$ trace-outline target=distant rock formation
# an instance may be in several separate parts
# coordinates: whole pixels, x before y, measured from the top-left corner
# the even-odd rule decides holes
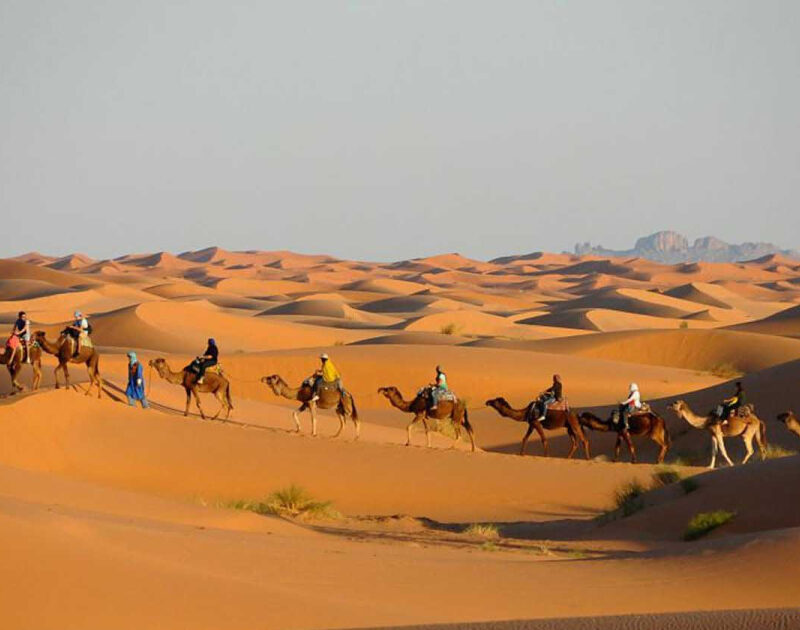
[[[588,242],[576,244],[574,251],[578,255],[590,255],[616,257],[639,257],[663,263],[670,264],[705,261],[710,262],[733,262],[751,260],[773,254],[778,254],[800,260],[800,252],[793,250],[783,250],[772,244],[747,242],[740,244],[730,244],[711,236],[696,239],[692,245],[684,235],[670,231],[661,231],[637,240],[633,249],[620,251],[606,249],[601,246],[593,246]]]

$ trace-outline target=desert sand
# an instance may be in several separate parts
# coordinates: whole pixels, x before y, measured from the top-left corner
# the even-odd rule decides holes
[[[800,406],[800,263],[773,257],[737,264],[662,265],[643,260],[537,254],[477,262],[456,253],[384,264],[281,252],[231,252],[213,247],[189,253],[133,253],[109,260],[32,253],[0,262],[0,323],[10,329],[18,310],[26,310],[35,328],[56,336],[77,308],[89,314],[106,386],[102,400],[84,396],[86,369],[72,365],[74,390],[54,389],[54,357],[45,356],[43,387],[12,396],[6,368],[0,367],[0,625],[4,628],[339,628],[450,625],[479,628],[790,628],[800,623],[800,440],[775,419],[780,412]],[[570,443],[563,429],[548,431],[552,456],[545,459],[535,435],[524,458],[516,455],[526,424],[499,417],[484,401],[500,395],[521,409],[548,385],[554,372],[562,375],[569,406],[606,416],[634,380],[672,434],[666,467],[654,465],[656,448],[647,438],[634,438],[640,463],[611,462],[615,434],[587,431],[592,459],[564,459]],[[184,418],[185,391],[144,368],[151,410],[130,409],[125,401],[126,351],[135,349],[143,363],[161,356],[178,370],[204,349],[207,337],[217,338],[235,406],[230,422],[201,420],[194,405]],[[732,392],[734,380],[741,380],[766,427],[769,458],[709,471],[710,437],[677,419],[667,406],[679,397],[704,413]],[[356,402],[363,428],[357,442],[350,424],[335,438],[338,422],[330,411],[320,411],[320,436],[312,439],[307,412],[297,434],[290,413],[299,405],[274,395],[259,379],[274,373],[296,386],[316,369],[320,352],[331,354]],[[479,451],[472,453],[464,439],[454,446],[448,425],[435,426],[430,450],[419,428],[405,447],[409,415],[390,407],[377,388],[394,384],[408,398],[431,380],[437,363],[445,368],[451,388],[465,400]],[[327,506],[311,514],[256,509],[275,492],[295,485]],[[699,513],[722,510],[735,516],[696,541],[683,540],[690,520]],[[616,508],[615,493],[635,481],[645,490],[628,516]],[[737,463],[745,455],[741,440],[730,437],[727,449]],[[205,394],[204,407],[216,412],[217,403]],[[31,368],[24,365],[22,382],[30,385]]]

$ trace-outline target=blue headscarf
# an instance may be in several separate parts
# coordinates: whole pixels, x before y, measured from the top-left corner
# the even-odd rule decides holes
[[[131,352],[126,353],[129,359],[129,363],[131,366],[137,363],[137,357],[136,353],[131,351]]]

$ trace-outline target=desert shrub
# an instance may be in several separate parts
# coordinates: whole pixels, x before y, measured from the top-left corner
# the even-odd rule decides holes
[[[499,551],[499,548],[494,542],[490,541],[485,541],[481,546],[481,550],[492,552]]]
[[[475,523],[468,526],[464,531],[465,534],[482,538],[492,539],[496,539],[500,536],[498,528],[496,525],[489,523]]]
[[[678,482],[681,480],[681,476],[679,472],[671,468],[660,468],[653,473],[653,487],[657,488],[673,484]]]
[[[798,453],[797,451],[786,449],[780,446],[772,444],[769,444],[766,449],[765,455],[765,459],[773,459],[797,455]]]
[[[681,329],[688,329],[689,327],[689,322],[687,321],[684,321],[680,322],[678,327]]]
[[[713,366],[710,372],[713,376],[728,380],[741,377],[742,373],[732,364],[728,362],[724,362]]]
[[[692,477],[688,477],[680,481],[680,485],[685,494],[689,494],[693,492],[699,488],[699,483],[696,479]]]
[[[615,491],[614,500],[615,509],[620,512],[623,517],[627,517],[639,511],[644,508],[644,503],[643,496],[647,489],[637,480],[634,480],[627,483]]]
[[[711,512],[699,513],[690,520],[684,535],[684,540],[689,541],[698,539],[706,535],[710,532],[730,521],[735,517],[735,513],[722,510]]]
[[[346,342],[342,340],[335,340],[334,342],[334,346],[342,346],[346,345]]]
[[[274,515],[320,519],[336,519],[342,516],[329,501],[318,501],[312,498],[304,488],[293,484],[274,492],[267,497],[265,501],[256,502],[244,501],[238,501],[228,504],[231,508],[251,511],[263,515],[269,514]]]
[[[458,328],[456,324],[452,322],[441,325],[440,332],[445,335],[456,335]]]

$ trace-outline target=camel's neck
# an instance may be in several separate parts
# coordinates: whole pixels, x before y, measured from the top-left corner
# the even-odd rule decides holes
[[[708,423],[708,418],[699,416],[692,411],[688,406],[684,406],[681,410],[680,414],[683,419],[688,423],[694,427],[699,428],[705,428]]]
[[[57,355],[59,352],[61,347],[60,344],[52,342],[45,337],[37,337],[37,341],[44,351],[50,354]]]
[[[502,416],[510,418],[517,421],[521,421],[524,420],[526,414],[527,408],[523,409],[513,409],[510,405],[503,403],[497,403],[497,405],[495,408]]]
[[[165,360],[164,365],[164,372],[159,371],[159,375],[167,381],[173,384],[182,384],[184,375],[183,371],[179,372],[173,372]]]
[[[406,401],[400,393],[396,391],[391,391],[389,397],[390,403],[395,407],[402,411],[407,412],[411,411],[411,405],[413,401]]]
[[[281,379],[277,385],[277,395],[278,395],[291,400],[296,400],[298,397],[301,388],[290,387],[286,382]]]

